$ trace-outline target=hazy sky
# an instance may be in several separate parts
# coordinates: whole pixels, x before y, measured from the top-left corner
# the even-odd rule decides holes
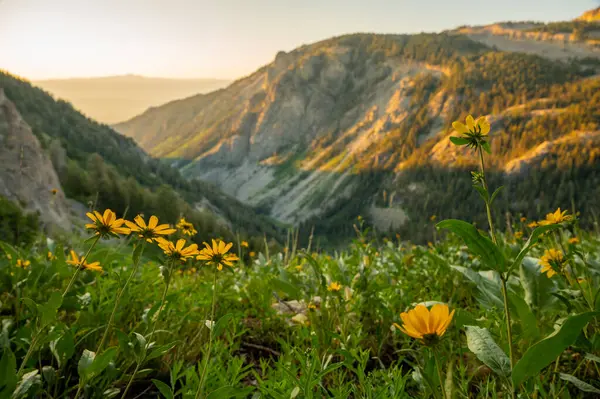
[[[571,19],[600,4],[599,0],[212,0],[0,0],[0,68],[31,79],[109,75],[133,73],[151,76],[236,78],[250,73],[258,67],[271,61],[278,50],[288,51],[298,46],[345,33],[360,32],[403,33],[444,30],[465,24],[482,24],[510,20],[533,20],[546,21]]]

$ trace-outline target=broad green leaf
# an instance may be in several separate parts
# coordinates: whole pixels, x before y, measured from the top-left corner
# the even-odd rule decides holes
[[[566,348],[574,343],[581,331],[589,321],[593,319],[600,312],[587,312],[581,314],[568,317],[556,331],[547,337],[530,347],[515,365],[512,375],[513,385],[518,386],[528,378],[539,373],[544,368],[556,359]]]
[[[96,355],[91,365],[87,370],[87,378],[91,379],[101,374],[104,370],[115,357],[117,353],[118,347],[110,347],[105,350],[99,355]]]
[[[89,369],[93,363],[96,353],[85,349],[84,350],[81,357],[78,363],[78,374],[81,379],[85,379],[89,373]]]
[[[597,363],[600,363],[600,357],[589,353],[586,353],[585,358],[589,360],[593,361]]]
[[[75,349],[75,343],[74,338],[72,332],[68,329],[66,329],[61,337],[57,339],[50,342],[50,349],[52,353],[56,359],[60,368],[74,355]]]
[[[510,376],[511,370],[510,361],[508,357],[496,343],[490,333],[486,328],[482,328],[475,326],[466,326],[467,346],[476,356],[480,360],[496,373],[501,376],[506,377]]]
[[[33,318],[34,317],[37,316],[38,312],[38,306],[36,302],[29,298],[21,298],[21,302],[23,302],[32,313]]]
[[[449,138],[452,143],[459,146],[466,145],[470,143],[470,140],[465,138],[450,136]]]
[[[16,388],[13,394],[12,393],[12,398],[33,397],[34,393],[41,387],[41,377],[38,373],[38,370],[34,370],[30,372],[23,375]]]
[[[481,257],[482,261],[490,268],[497,271],[504,271],[506,267],[506,261],[503,255],[495,244],[488,238],[480,234],[478,230],[471,224],[460,220],[448,219],[437,224],[437,228],[442,229],[447,229],[461,237],[469,249],[475,254]]]
[[[140,360],[144,357],[147,349],[147,342],[144,336],[138,333],[134,332],[133,334],[133,338],[131,341],[133,349],[133,351],[137,359]]]
[[[558,224],[553,225],[541,226],[534,229],[531,235],[509,268],[509,272],[520,265],[523,259],[531,249],[537,242],[540,237],[544,234],[553,230],[558,229],[562,226]]]
[[[296,398],[299,394],[301,390],[299,386],[296,386],[292,391],[290,394],[290,399],[292,399]]]
[[[539,338],[539,330],[537,324],[537,319],[524,299],[519,295],[513,292],[509,292],[509,301],[516,312],[516,317],[513,316],[513,320],[518,320],[517,326],[521,327],[521,337],[532,341]]]
[[[498,274],[490,271],[482,272],[478,272],[466,267],[458,266],[451,266],[451,268],[458,271],[471,281],[476,284],[478,290],[483,297],[481,301],[484,306],[491,307],[503,308],[503,303],[500,285],[501,283]]]
[[[56,380],[57,375],[56,374],[56,370],[51,366],[43,366],[42,369],[42,374],[44,381],[49,385],[53,385]]]
[[[17,385],[18,380],[16,368],[16,360],[15,356],[9,348],[5,348],[1,359],[0,360],[0,399],[10,398]]]
[[[238,397],[242,398],[247,396],[249,390],[246,388],[237,388],[233,386],[223,386],[209,393],[206,397],[206,399],[215,399],[230,398],[234,398]]]
[[[555,290],[553,280],[540,272],[540,268],[537,260],[530,257],[525,257],[522,262],[519,269],[520,278],[520,282],[524,290],[525,295],[524,299],[531,308],[537,310],[542,309],[552,298],[551,293]]]
[[[168,385],[161,381],[160,380],[152,379],[152,381],[162,395],[167,399],[173,399],[174,395],[171,389]]]
[[[559,373],[559,375],[561,379],[572,383],[578,388],[582,391],[587,392],[593,393],[600,394],[600,389],[597,388],[579,379],[572,375],[563,373]]]

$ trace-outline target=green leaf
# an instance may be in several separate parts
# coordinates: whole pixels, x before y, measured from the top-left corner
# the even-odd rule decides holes
[[[35,392],[41,387],[41,377],[38,373],[38,370],[34,370],[30,372],[23,375],[13,394],[11,398],[32,397]]]
[[[18,379],[16,369],[16,360],[15,356],[9,348],[5,348],[1,359],[0,360],[0,399],[10,398],[17,385]]]
[[[240,389],[233,386],[223,386],[209,393],[206,397],[206,399],[214,399],[231,398],[238,397],[247,395],[247,389]]]
[[[501,376],[506,377],[510,376],[511,370],[510,361],[508,357],[496,343],[490,333],[486,328],[482,328],[475,326],[466,326],[467,346],[476,356],[480,360],[496,373]]]
[[[52,353],[56,359],[60,368],[74,355],[75,349],[75,343],[74,338],[72,332],[68,329],[66,329],[61,337],[57,339],[50,342],[50,349]]]
[[[174,395],[171,389],[168,385],[161,381],[160,380],[152,379],[152,381],[162,395],[167,399],[173,399]]]
[[[103,398],[107,398],[108,399],[116,397],[120,392],[120,389],[118,388],[107,388],[102,394]]]
[[[569,346],[575,342],[580,332],[590,320],[600,313],[598,312],[588,312],[568,317],[556,331],[547,337],[530,347],[516,364],[513,370],[512,377],[513,383],[516,387],[531,376],[536,375],[544,368],[553,361]]]
[[[146,360],[149,360],[162,356],[172,349],[172,348],[176,346],[176,343],[168,343],[170,344],[161,345],[154,348],[152,350],[148,356],[147,356]]]
[[[142,359],[145,355],[147,348],[147,342],[144,336],[138,333],[134,332],[133,334],[133,338],[135,338],[131,340],[133,351],[138,361]]]
[[[487,190],[483,187],[479,185],[473,185],[473,186],[478,192],[480,196],[486,204],[487,202],[488,204],[489,195]]]
[[[292,391],[290,394],[290,399],[292,399],[296,398],[299,394],[301,390],[299,386],[296,386]]]
[[[450,136],[449,138],[452,143],[456,145],[461,146],[466,145],[470,143],[470,140],[465,138]]]
[[[600,394],[600,389],[597,388],[579,379],[572,375],[563,373],[559,373],[559,377],[563,380],[573,383],[574,385],[582,391],[587,392],[593,393]]]
[[[212,326],[213,332],[213,336],[216,337],[220,335],[222,330],[223,330],[228,323],[229,321],[233,319],[233,315],[234,314],[230,313],[223,316]]]
[[[556,224],[554,225],[541,226],[534,229],[531,235],[523,247],[510,267],[509,272],[520,265],[523,259],[531,249],[537,242],[538,240],[543,234],[561,227],[561,225]]]
[[[585,358],[589,360],[593,361],[597,363],[600,363],[600,357],[597,356],[589,353],[586,353]]]
[[[281,291],[285,293],[291,298],[299,298],[300,294],[300,291],[298,287],[293,285],[288,282],[278,279],[273,279],[272,282],[273,285],[276,290]]]
[[[481,148],[489,154],[491,154],[491,148],[489,142],[482,142],[481,144]]]
[[[461,237],[469,249],[475,254],[481,257],[482,261],[490,268],[497,271],[505,271],[506,267],[506,261],[503,255],[495,244],[488,238],[480,234],[476,228],[469,223],[460,220],[448,219],[437,224],[437,228],[449,230]]]
[[[555,290],[553,280],[548,278],[546,275],[540,273],[540,268],[537,260],[530,257],[525,257],[522,262],[519,269],[520,277],[520,282],[524,290],[524,299],[531,308],[537,310],[542,309],[552,298],[551,293]]]
[[[41,326],[46,326],[52,322],[56,319],[57,312],[60,307],[62,303],[62,294],[56,291],[51,294],[49,299],[43,304],[38,304],[38,313],[40,317],[40,322]]]
[[[480,271],[478,272],[472,269],[460,266],[451,266],[451,268],[458,271],[471,281],[476,284],[478,292],[483,296],[482,300],[478,298],[483,305],[487,307],[495,307],[501,309],[504,307],[501,291],[501,284],[500,279],[497,273],[490,271]]]
[[[490,199],[490,206],[494,201],[495,199],[502,190],[504,187],[505,186],[500,186],[494,191]]]
[[[104,370],[115,357],[117,353],[118,349],[117,347],[109,347],[100,354],[95,357],[91,365],[87,370],[87,378],[91,379],[101,374]]]
[[[32,317],[33,317],[37,316],[38,312],[38,305],[32,299],[28,298],[21,298],[21,302],[23,302],[32,313]]]
[[[78,374],[81,379],[85,379],[89,372],[89,370],[95,358],[95,352],[90,351],[85,348],[78,363]]]
[[[457,308],[455,310],[455,314],[454,319],[455,327],[458,331],[467,325],[476,325],[478,322],[474,315],[463,309]]]
[[[537,324],[537,320],[527,303],[526,300],[516,293],[510,292],[509,295],[509,302],[516,311],[516,315],[519,321],[518,325],[520,326],[522,338],[528,339],[532,341],[539,338],[539,330]]]
[[[136,265],[139,263],[141,255],[143,251],[144,245],[143,243],[138,243],[135,247],[133,252],[132,259],[133,262],[135,266]]]
[[[56,374],[56,370],[51,366],[43,366],[42,369],[42,374],[44,381],[49,385],[53,385],[56,380],[57,376]]]

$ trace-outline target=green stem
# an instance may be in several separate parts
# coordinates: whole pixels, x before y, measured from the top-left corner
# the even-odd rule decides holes
[[[40,335],[44,328],[41,328],[33,337],[31,343],[31,344],[17,372],[17,376],[20,376],[26,364],[31,356],[36,345]]]
[[[62,295],[63,299],[64,298],[72,286],[77,276],[83,267],[84,266],[78,266],[76,269],[74,274],[65,290]],[[85,255],[81,260],[81,265],[83,265],[87,259],[92,250],[95,246],[99,240],[101,236],[97,235],[92,244],[89,248]]]
[[[490,235],[492,240],[495,244],[497,243],[496,239],[491,211],[490,205],[487,199],[485,202],[486,210],[490,231]],[[481,171],[482,175],[482,182],[483,186],[489,197],[489,193],[485,174],[485,168],[484,164],[483,151],[481,146],[479,146],[480,164]]]
[[[137,245],[142,245],[139,256],[134,264],[133,270],[132,271],[125,283],[118,293],[116,298],[115,303],[103,336],[97,348],[96,353],[100,353],[104,343],[108,337],[110,329],[114,319],[120,300],[128,285],[134,276],[137,272],[140,262],[141,257],[145,246],[145,241],[142,241],[142,243]],[[134,250],[135,253],[135,247]]]
[[[204,386],[205,378],[208,366],[208,361],[210,357],[212,348],[213,333],[213,329],[215,325],[214,319],[215,315],[216,293],[217,289],[216,285],[217,281],[217,272],[215,269],[213,284],[213,289],[212,306],[210,323],[211,326],[209,334],[209,339],[208,350],[206,356],[205,361],[200,380],[197,392],[196,391],[195,399],[200,399],[202,391]]]
[[[147,345],[149,345],[155,332],[166,298],[171,279],[172,269],[173,263],[172,260],[169,264],[168,278],[165,283],[165,288],[164,288],[159,308],[157,312],[152,331],[147,340]],[[145,360],[146,356],[147,346],[144,350],[144,354],[140,360],[137,364],[135,369],[133,373],[130,378],[121,398],[121,399],[125,399],[127,393],[140,367]]]
[[[500,273],[503,299],[504,305],[504,309],[506,321],[507,333],[507,337],[509,345],[509,355],[510,359],[511,369],[512,370],[514,366],[514,352],[512,334],[511,318],[510,313],[508,298],[507,285],[507,279]],[[515,387],[511,384],[511,397],[515,399]]]
[[[438,350],[434,347],[433,352],[436,364],[436,367],[442,393],[442,395],[444,399],[448,399],[447,396],[445,389],[444,382],[442,375],[441,368],[441,364],[439,358]]]

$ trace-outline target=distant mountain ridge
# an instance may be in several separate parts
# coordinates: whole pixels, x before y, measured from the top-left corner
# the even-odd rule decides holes
[[[277,54],[273,62],[222,90],[175,101],[149,110],[115,128],[134,139],[153,155],[171,160],[186,176],[210,181],[228,193],[282,221],[303,226],[318,225],[323,233],[340,234],[354,216],[366,215],[382,230],[421,225],[433,214],[466,218],[475,205],[471,199],[455,204],[461,198],[471,198],[468,170],[476,160],[463,150],[438,145],[451,133],[451,122],[468,114],[489,115],[494,131],[492,146],[495,151],[489,162],[499,184],[507,184],[520,195],[502,204],[512,213],[533,213],[539,206],[550,207],[569,201],[582,210],[595,207],[591,201],[568,190],[566,197],[552,196],[556,184],[585,176],[592,181],[598,180],[595,139],[558,140],[574,131],[595,132],[600,124],[598,89],[600,85],[600,51],[586,37],[559,44],[552,36],[519,37],[504,30],[482,27],[480,33],[452,31],[435,34],[403,35],[354,34],[333,38]],[[520,167],[538,171],[529,187],[537,187],[542,199],[533,203],[525,185],[511,179],[507,165],[518,158]],[[551,156],[526,156],[544,141],[553,141]],[[568,21],[567,27],[542,24],[520,27],[523,31],[573,29]],[[500,37],[511,45],[491,47],[483,38]],[[568,157],[578,154],[578,162],[550,173],[553,165],[568,165]],[[554,56],[554,48],[577,57]],[[586,26],[585,35],[595,35],[593,26]],[[536,44],[555,46],[550,53]],[[456,156],[440,156],[440,148]],[[588,194],[596,188],[582,188]]]
[[[70,102],[79,110],[90,117],[106,124],[112,124],[126,120],[142,112],[151,107],[158,106],[173,100],[188,97],[196,94],[209,92],[226,86],[231,81],[220,79],[182,79],[147,77],[136,75],[123,75],[119,76],[41,80],[32,82],[56,96]]]

